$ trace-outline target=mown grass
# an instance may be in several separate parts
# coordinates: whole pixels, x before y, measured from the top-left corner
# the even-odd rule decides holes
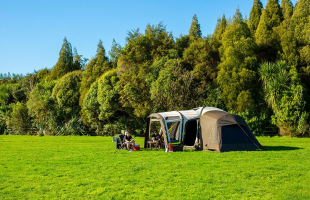
[[[111,137],[73,137],[67,136],[51,137],[21,136],[0,136],[0,199],[40,199],[44,198],[53,199],[149,199],[310,199],[310,138],[266,137],[257,138],[268,151],[214,153],[210,152],[180,152],[166,153],[162,151],[153,151],[143,150],[138,152],[116,151]],[[143,144],[143,138],[136,138],[137,143]]]

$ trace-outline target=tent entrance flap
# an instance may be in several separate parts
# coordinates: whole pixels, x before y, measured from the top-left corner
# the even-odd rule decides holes
[[[185,131],[183,143],[186,146],[194,146],[194,145],[196,141],[198,130],[198,123],[196,119],[194,120],[187,121],[185,127]]]

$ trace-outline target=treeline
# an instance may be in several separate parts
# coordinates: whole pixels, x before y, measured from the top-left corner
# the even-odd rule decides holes
[[[102,135],[118,133],[120,129],[128,128],[137,133],[143,132],[145,119],[150,113],[164,111],[191,109],[196,107],[207,106],[217,107],[244,116],[255,135],[264,135],[268,129],[279,130],[281,135],[302,136],[309,134],[309,126],[310,68],[310,0],[299,0],[294,7],[290,0],[269,0],[264,9],[260,0],[255,0],[248,19],[243,17],[238,9],[231,19],[223,15],[217,22],[213,35],[203,36],[197,16],[193,16],[188,35],[181,35],[175,39],[162,23],[147,26],[142,34],[139,29],[129,32],[123,48],[113,40],[111,51],[107,55],[101,41],[99,41],[96,55],[89,60],[78,54],[76,49],[72,50],[71,45],[65,37],[56,65],[51,69],[44,69],[25,76],[17,75],[0,75],[0,134],[75,135]]]

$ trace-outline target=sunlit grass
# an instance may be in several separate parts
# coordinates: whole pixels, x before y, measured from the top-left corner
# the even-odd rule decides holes
[[[143,150],[138,152],[116,151],[111,137],[69,137],[0,136],[0,199],[72,198],[85,199],[91,198],[116,199],[231,199],[310,199],[310,138],[276,138],[260,137],[258,139],[267,151],[217,153],[211,152],[193,151],[166,153],[162,150],[158,151]],[[143,144],[143,138],[136,138],[136,143]]]

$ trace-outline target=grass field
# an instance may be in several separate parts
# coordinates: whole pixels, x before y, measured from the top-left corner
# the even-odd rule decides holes
[[[310,138],[266,137],[258,137],[259,141],[268,151],[218,153],[210,152],[180,152],[166,153],[162,151],[152,151],[144,150],[137,152],[115,151],[115,145],[110,137],[77,137],[61,136],[57,137],[17,136],[0,136],[0,199],[36,199],[40,198],[57,199],[141,199],[310,199]],[[137,143],[143,144],[143,138],[136,138]]]

